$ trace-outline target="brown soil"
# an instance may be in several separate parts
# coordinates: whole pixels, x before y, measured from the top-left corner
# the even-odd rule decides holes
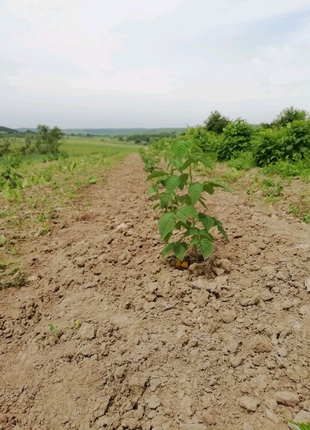
[[[228,428],[232,430],[287,429],[286,418],[292,418],[303,409],[310,417],[310,296],[305,286],[310,275],[310,227],[294,220],[270,217],[246,199],[244,193],[238,192],[231,195],[221,190],[209,199],[212,213],[222,220],[228,231],[230,242],[226,244],[220,237],[215,244],[216,252],[208,263],[191,265],[188,271],[175,270],[170,260],[161,260],[162,243],[158,235],[156,214],[152,210],[152,202],[147,201],[145,175],[138,155],[131,155],[110,174],[104,186],[93,185],[86,198],[93,204],[70,219],[69,213],[63,225],[55,228],[50,237],[40,237],[25,245],[23,268],[29,278],[26,288],[2,290],[0,310],[0,429],[32,430],[87,429],[199,430]],[[60,332],[50,332],[50,323]]]

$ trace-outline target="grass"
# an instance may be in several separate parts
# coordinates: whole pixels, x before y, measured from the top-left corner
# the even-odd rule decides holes
[[[79,196],[89,188],[102,184],[108,171],[130,153],[138,151],[140,147],[136,145],[129,145],[115,139],[101,138],[69,137],[64,143],[60,149],[66,151],[70,156],[66,158],[61,157],[53,161],[47,161],[48,157],[43,155],[37,155],[21,157],[13,168],[22,178],[20,187],[6,193],[0,191],[0,234],[1,238],[0,255],[0,289],[9,286],[20,286],[24,280],[24,276],[19,267],[22,251],[21,244],[31,238],[50,234],[54,227],[61,223],[72,214],[77,215],[80,209],[91,205],[89,201],[79,202]],[[0,175],[8,161],[3,159],[0,165]]]

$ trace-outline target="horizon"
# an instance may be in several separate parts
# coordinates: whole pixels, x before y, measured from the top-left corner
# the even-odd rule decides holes
[[[90,0],[87,4],[80,0],[52,0],[43,6],[41,0],[32,0],[30,4],[21,0],[4,0],[0,5],[2,43],[0,47],[0,122],[10,128],[26,128],[19,124],[29,124],[27,128],[35,128],[39,124],[54,124],[63,129],[77,129],[82,122],[85,128],[182,128],[201,124],[215,110],[232,119],[242,117],[252,124],[271,121],[283,108],[291,106],[310,111],[310,64],[309,60],[310,42],[310,6],[308,0],[262,0],[259,4],[253,0],[220,0],[215,3],[203,0],[159,0],[154,4],[147,4],[141,0],[117,0],[108,6],[100,0]]]

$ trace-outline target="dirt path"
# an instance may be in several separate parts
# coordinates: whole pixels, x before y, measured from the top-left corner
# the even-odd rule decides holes
[[[11,289],[1,292],[0,319],[0,429],[31,430],[89,429],[198,430],[227,428],[231,430],[288,429],[284,418],[293,418],[301,409],[310,415],[310,294],[306,291],[305,282],[310,276],[310,227],[294,221],[272,219],[250,204],[243,195],[220,192],[210,198],[210,208],[226,227],[231,240],[228,244],[219,239],[216,244],[216,251],[210,262],[183,272],[176,270],[160,257],[162,246],[157,230],[157,220],[146,197],[145,175],[138,155],[131,155],[110,174],[104,186],[96,185],[88,190],[87,200],[93,204],[73,218],[68,215],[66,228],[56,227],[50,237],[39,238],[27,245],[23,267],[29,275],[29,285],[19,290]],[[61,332],[53,335],[49,328],[50,323]]]

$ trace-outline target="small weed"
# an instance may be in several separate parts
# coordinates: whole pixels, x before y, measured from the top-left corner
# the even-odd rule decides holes
[[[76,331],[78,331],[81,327],[82,324],[80,320],[77,320],[76,323]]]
[[[53,339],[54,343],[57,343],[59,340],[61,332],[60,331],[57,327],[52,324],[50,324],[49,327],[51,335]]]

